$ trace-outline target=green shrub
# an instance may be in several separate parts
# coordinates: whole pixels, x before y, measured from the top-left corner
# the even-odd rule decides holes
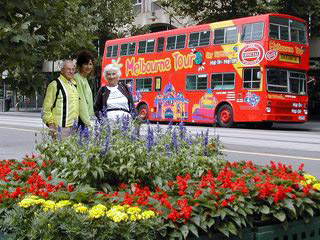
[[[165,129],[158,125],[154,127],[150,125],[140,125],[125,118],[111,124],[106,119],[100,123],[97,122],[93,129],[86,128],[80,131],[75,130],[73,135],[67,139],[59,140],[60,139],[52,140],[49,136],[44,136],[42,143],[38,144],[37,148],[46,158],[53,161],[54,172],[58,172],[58,176],[72,182],[89,184],[94,187],[100,187],[111,190],[113,186],[117,186],[121,183],[139,183],[152,187],[157,184],[161,185],[162,181],[172,179],[179,175],[189,173],[196,177],[200,177],[206,169],[211,169],[214,165],[223,166],[224,162],[222,161],[221,144],[217,138],[208,139],[208,131],[194,136],[187,132],[182,123],[177,126],[170,125]]]

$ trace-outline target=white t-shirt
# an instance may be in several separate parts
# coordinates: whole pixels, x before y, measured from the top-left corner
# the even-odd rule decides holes
[[[119,91],[118,86],[112,87],[108,86],[106,87],[110,90],[110,94],[107,100],[107,115],[108,119],[115,120],[116,120],[118,116],[120,118],[123,116],[129,116],[131,119],[131,115],[129,114],[129,110],[128,99]],[[114,109],[120,109],[118,108],[127,110],[128,112],[120,110],[111,110]]]

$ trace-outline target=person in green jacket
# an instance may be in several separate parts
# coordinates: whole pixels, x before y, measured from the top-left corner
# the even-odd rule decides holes
[[[75,75],[75,79],[77,84],[77,88],[80,99],[80,110],[79,115],[78,126],[83,128],[91,126],[91,117],[94,116],[93,102],[93,98],[92,91],[88,82],[88,77],[93,73],[94,59],[93,55],[88,51],[83,51],[78,54],[77,61],[77,65],[78,71]]]
[[[65,137],[69,135],[74,124],[78,121],[79,115],[79,97],[76,85],[76,81],[74,79],[75,66],[71,59],[63,62],[60,76],[49,84],[46,93],[43,104],[42,115],[43,122],[51,129],[54,134],[55,132],[61,128],[61,136]]]

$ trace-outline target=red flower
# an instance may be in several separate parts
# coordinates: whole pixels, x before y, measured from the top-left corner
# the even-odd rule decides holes
[[[72,192],[73,191],[73,187],[72,184],[68,184],[67,188],[68,192]]]
[[[228,206],[228,201],[224,200],[223,201],[221,204],[222,207],[224,207]]]

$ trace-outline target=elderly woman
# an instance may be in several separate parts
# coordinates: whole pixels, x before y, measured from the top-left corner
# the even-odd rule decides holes
[[[95,114],[99,119],[100,115],[100,112],[106,113],[108,119],[115,120],[124,116],[129,116],[134,118],[137,116],[137,112],[134,103],[132,95],[127,85],[119,81],[119,77],[121,76],[121,71],[119,66],[115,64],[110,64],[105,67],[103,71],[103,75],[107,81],[107,86],[103,86],[99,89],[94,106]]]
[[[75,75],[74,79],[76,80],[78,93],[80,99],[79,112],[78,126],[87,127],[91,126],[91,118],[94,114],[93,104],[93,100],[92,91],[88,82],[88,78],[93,72],[93,66],[94,58],[92,54],[88,51],[83,51],[78,54],[77,61],[77,65],[78,71]]]

